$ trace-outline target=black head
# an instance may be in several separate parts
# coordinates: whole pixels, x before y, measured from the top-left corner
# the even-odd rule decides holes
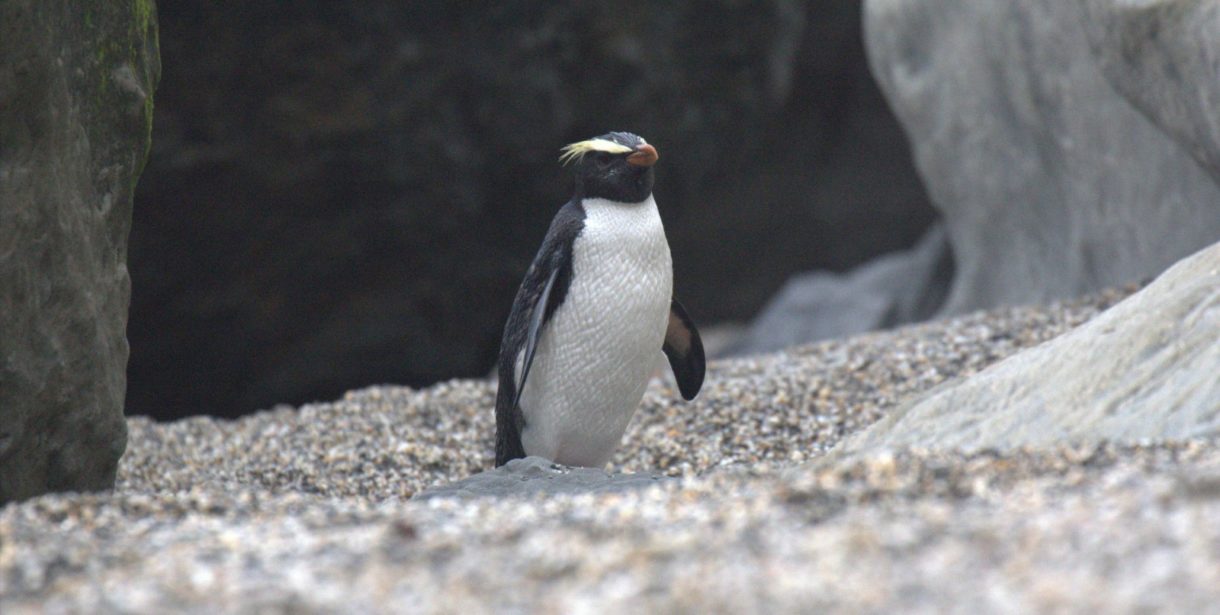
[[[654,182],[653,164],[659,159],[656,150],[639,136],[625,132],[612,132],[595,138],[571,144],[562,149],[561,162],[573,164],[576,177],[576,198],[599,198],[628,203],[642,202],[651,194]]]

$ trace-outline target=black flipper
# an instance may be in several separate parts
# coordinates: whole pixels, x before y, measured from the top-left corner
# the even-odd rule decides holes
[[[496,439],[495,466],[502,466],[510,460],[527,456],[521,438],[525,425],[524,414],[519,406],[521,394],[543,331],[552,316],[565,299],[572,279],[572,256],[573,242],[583,229],[585,214],[578,201],[573,200],[559,210],[519,289],[506,324],[500,350],[498,375],[499,385],[496,401]],[[522,369],[516,373],[517,356],[522,356]]]
[[[512,404],[512,408],[518,408],[520,399],[533,361],[550,298],[551,293],[560,270],[556,267],[551,273],[538,299],[533,308],[529,324],[521,370],[516,382]]]
[[[704,351],[700,336],[693,322],[680,303],[672,299],[668,326],[663,345],[663,350],[669,361],[681,394],[685,400],[691,400],[698,394],[703,382],[706,368]]]

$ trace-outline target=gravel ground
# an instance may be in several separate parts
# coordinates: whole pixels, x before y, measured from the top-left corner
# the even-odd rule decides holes
[[[898,402],[955,376],[971,374],[999,359],[1053,337],[1085,321],[1135,290],[1127,288],[1045,308],[1015,308],[971,314],[960,318],[794,348],[787,352],[710,363],[703,391],[693,403],[682,402],[668,374],[650,385],[610,469],[691,477],[721,466],[793,465],[821,455],[845,435],[873,423]],[[338,402],[279,408],[228,422],[201,417],[161,425],[140,417],[129,419],[129,446],[119,469],[118,487],[121,492],[160,492],[189,489],[203,482],[223,486],[247,485],[268,491],[371,498],[406,498],[429,486],[447,483],[491,467],[494,459],[494,382],[457,379],[418,391],[403,387],[377,387],[351,392]]]
[[[873,422],[900,400],[1063,332],[1124,295],[1129,289],[1047,308],[1009,309],[799,348],[785,353],[713,364],[704,394],[694,404],[679,404],[669,384],[654,382],[612,468],[678,477],[622,492],[550,496],[409,500],[410,495],[490,467],[493,390],[486,382],[455,381],[420,391],[382,386],[352,393],[338,402],[277,409],[231,422],[195,419],[166,424],[131,418],[131,438],[115,493],[44,496],[0,510],[0,612],[343,612],[494,611],[589,612],[644,607],[661,611],[887,611],[1204,610],[1220,599],[1220,454],[1213,442],[1152,442],[1136,445],[970,454],[918,451],[831,463],[814,461],[840,438]]]

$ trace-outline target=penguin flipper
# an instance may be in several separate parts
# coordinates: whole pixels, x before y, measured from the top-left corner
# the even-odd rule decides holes
[[[532,309],[529,324],[524,350],[523,360],[517,379],[511,408],[519,408],[519,402],[534,358],[544,321],[551,293],[561,270],[557,267],[552,270],[542,291]]]
[[[704,379],[706,366],[704,351],[700,336],[693,322],[682,306],[676,299],[672,299],[668,325],[662,349],[667,357],[677,382],[680,393],[685,400],[692,400],[700,390]]]
[[[499,385],[496,398],[496,437],[495,466],[499,467],[511,460],[526,456],[521,436],[525,427],[525,416],[519,404],[534,357],[547,323],[565,299],[572,279],[572,245],[584,226],[585,213],[578,200],[572,200],[563,206],[556,215],[533,262],[527,272],[513,304],[504,332],[498,362]]]

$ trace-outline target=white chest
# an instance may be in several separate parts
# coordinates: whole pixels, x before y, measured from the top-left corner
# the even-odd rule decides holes
[[[526,452],[571,465],[601,466],[612,456],[639,401],[662,348],[672,294],[672,261],[655,201],[651,197],[642,204],[625,204],[593,199],[585,200],[585,227],[573,244],[573,277],[565,299],[544,331],[520,403],[527,424],[521,436]]]
[[[585,200],[586,217],[584,230],[573,245],[573,285],[569,292],[576,291],[590,299],[611,300],[603,311],[615,308],[646,308],[657,300],[658,293],[663,295],[667,313],[672,287],[672,263],[669,248],[655,201],[651,197],[642,204],[624,204],[598,199]]]

